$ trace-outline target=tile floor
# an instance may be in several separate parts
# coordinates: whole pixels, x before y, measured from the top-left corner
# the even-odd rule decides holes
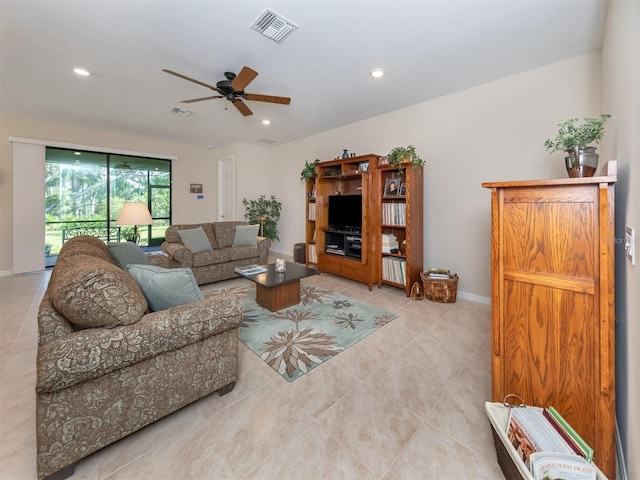
[[[504,479],[497,462],[484,402],[490,398],[490,319],[488,306],[458,299],[454,305],[408,300],[402,291],[387,287],[369,292],[366,286],[326,274],[303,280],[397,313],[399,318],[290,384],[240,343],[239,377],[234,391],[223,397],[213,394],[82,460],[71,479],[267,479]],[[35,361],[37,341],[36,312],[50,274],[41,273],[0,277],[0,479],[35,479]],[[240,278],[229,282],[249,282]]]

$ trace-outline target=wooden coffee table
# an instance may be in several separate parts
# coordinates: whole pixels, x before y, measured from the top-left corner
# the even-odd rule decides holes
[[[261,306],[273,312],[281,310],[290,306],[300,303],[300,279],[319,274],[317,270],[311,269],[304,266],[289,262],[286,262],[286,270],[283,272],[275,272],[275,264],[263,265],[268,271],[250,275],[244,275],[238,272],[239,275],[250,280],[256,284],[256,302]]]

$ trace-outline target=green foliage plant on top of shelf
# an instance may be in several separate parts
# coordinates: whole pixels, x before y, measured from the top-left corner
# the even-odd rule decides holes
[[[588,146],[592,143],[599,143],[604,135],[604,124],[611,115],[609,114],[601,114],[600,117],[585,117],[584,121],[581,125],[577,125],[578,118],[572,118],[558,124],[559,128],[557,135],[554,140],[548,138],[545,142],[545,148],[551,152],[561,150],[570,152]]]
[[[396,147],[391,150],[387,156],[390,166],[399,166],[399,172],[401,175],[404,170],[403,164],[408,163],[414,166],[422,166],[425,162],[417,153],[414,145],[409,145],[405,147]]]
[[[320,162],[319,159],[317,159],[312,163],[305,161],[305,165],[301,173],[300,180],[308,181],[309,180],[314,176],[316,175],[317,168],[317,164]]]
[[[265,195],[261,195],[257,200],[248,200],[245,198],[242,202],[246,210],[244,217],[251,224],[256,224],[261,225],[259,232],[261,235],[272,240],[279,240],[277,225],[281,212],[282,205],[273,194],[268,200]]]

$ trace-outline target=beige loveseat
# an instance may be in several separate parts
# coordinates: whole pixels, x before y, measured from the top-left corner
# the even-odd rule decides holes
[[[94,237],[76,237],[66,242],[62,248],[38,312],[39,341],[37,358],[36,411],[37,455],[37,473],[39,480],[55,472],[63,476],[72,472],[74,462],[215,391],[222,395],[232,390],[237,376],[237,349],[238,327],[242,317],[241,303],[232,296],[220,295],[150,313],[146,299],[133,277],[125,270],[116,266],[105,244]]]
[[[271,239],[254,235],[256,239],[251,245],[241,246],[234,246],[237,226],[248,227],[248,222],[230,221],[228,222],[219,222],[177,225],[173,225],[167,228],[165,235],[165,241],[160,247],[169,257],[168,264],[169,268],[186,267],[192,270],[199,285],[233,278],[238,275],[233,270],[239,266],[254,264],[267,264]],[[211,246],[210,250],[194,253],[186,247],[180,235],[180,231],[197,229],[202,227]]]

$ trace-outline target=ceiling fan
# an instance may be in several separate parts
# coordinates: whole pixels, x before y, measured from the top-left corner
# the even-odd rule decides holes
[[[191,103],[213,99],[221,98],[225,98],[234,104],[244,117],[254,114],[241,99],[264,102],[289,105],[291,100],[289,97],[245,93],[244,90],[249,83],[259,74],[255,71],[245,65],[237,76],[234,72],[224,72],[226,80],[218,81],[215,86],[199,81],[176,72],[166,69],[163,70],[164,72],[206,87],[220,94],[216,95],[180,101],[183,103]]]

